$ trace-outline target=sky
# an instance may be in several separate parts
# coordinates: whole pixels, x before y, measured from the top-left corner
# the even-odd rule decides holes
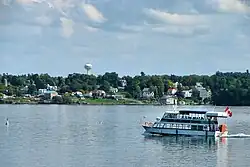
[[[46,73],[56,76],[61,75],[65,76],[71,73],[85,73],[84,64],[89,63],[93,64],[92,74],[103,74],[107,72],[116,72],[120,75],[139,75],[142,70],[146,74],[173,74],[177,75],[206,74],[210,75],[218,71],[244,71],[250,67],[250,0],[87,0],[83,1],[79,0],[0,0],[0,73],[20,74],[35,73]]]

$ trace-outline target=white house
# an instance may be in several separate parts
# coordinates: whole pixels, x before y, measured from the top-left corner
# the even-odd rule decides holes
[[[125,79],[121,79],[120,81],[121,83],[122,88],[123,87],[127,86],[127,81]]]
[[[176,82],[175,81],[174,86],[176,88],[177,88],[179,84],[182,88],[182,83]]]
[[[152,90],[151,92],[149,88],[144,88],[142,91],[142,98],[149,99],[154,97],[154,93]]]
[[[191,98],[192,96],[192,90],[183,90],[182,92],[184,96],[184,98]]]
[[[53,91],[57,91],[57,86],[50,86],[48,83],[47,86],[47,90]]]
[[[110,87],[110,90],[109,91],[115,94],[116,93],[118,92],[118,88],[116,88]]]
[[[38,92],[39,95],[41,95],[45,93],[46,91],[47,93],[47,89],[39,89]]]
[[[200,89],[199,92],[199,96],[203,99],[212,97],[211,96],[211,91],[210,90],[206,90],[204,87],[204,89]]]
[[[92,96],[95,97],[105,97],[106,96],[106,92],[103,90],[96,90],[92,91]]]
[[[178,103],[176,102],[178,102],[176,97],[167,95],[165,95],[159,99],[160,104],[167,105],[173,105]]]
[[[206,90],[206,88],[205,88],[200,84],[202,83],[196,83],[195,89],[196,88],[199,92],[199,97],[201,97],[203,99],[211,97],[211,90]]]
[[[44,93],[44,98],[47,99],[51,99],[55,96],[58,96],[58,93],[55,91],[47,91],[45,92]]]

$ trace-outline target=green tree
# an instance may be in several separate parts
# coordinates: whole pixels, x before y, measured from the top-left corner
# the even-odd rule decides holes
[[[1,100],[4,96],[4,94],[2,93],[0,93],[0,98]]]
[[[64,97],[64,100],[61,96],[55,96],[52,98],[52,102],[58,104],[62,104],[64,101],[65,100],[66,103],[69,104],[71,103],[71,100],[69,100],[69,97],[66,97],[66,100]],[[67,100],[67,98],[68,98],[68,99]]]
[[[35,95],[37,91],[36,86],[32,84],[33,85],[29,85],[28,88],[28,94]]]
[[[109,92],[110,88],[110,83],[108,81],[104,80],[103,83],[103,85],[99,88],[101,89],[105,91],[105,92]]]
[[[67,93],[63,95],[62,98],[64,104],[72,104],[73,103],[72,96],[71,98],[70,94],[67,94]]]

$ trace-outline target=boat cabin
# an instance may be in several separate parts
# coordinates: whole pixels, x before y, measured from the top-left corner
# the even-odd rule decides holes
[[[163,116],[160,121],[162,123],[172,123],[185,124],[189,124],[193,126],[203,125],[207,125],[208,128],[213,130],[218,129],[218,118],[227,118],[227,114],[222,112],[207,111],[187,110],[180,110],[177,112],[175,111],[165,112]]]
[[[206,111],[201,111],[185,110],[181,110],[178,112],[165,112],[162,118],[162,120],[175,119],[191,120],[192,119],[196,120],[201,119],[199,120],[204,120],[206,116]]]

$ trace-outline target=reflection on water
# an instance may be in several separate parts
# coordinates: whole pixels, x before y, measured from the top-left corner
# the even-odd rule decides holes
[[[197,150],[197,153],[201,151],[209,150],[213,152],[216,152],[216,161],[215,163],[217,167],[227,167],[228,165],[228,143],[227,138],[221,138],[207,137],[209,138],[203,137],[197,137],[177,136],[147,136],[147,134],[144,138],[145,143],[146,142],[152,142],[155,144],[160,144],[165,148],[169,148],[173,147],[178,148],[180,148],[175,150],[180,150],[184,149],[185,150],[190,149],[188,150],[193,149]]]
[[[177,146],[185,147],[189,147],[196,146],[194,147],[200,146],[205,147],[212,148],[216,146],[216,142],[215,138],[211,137],[209,138],[201,137],[197,137],[177,136],[145,136],[144,139],[146,141],[154,141],[155,143],[159,143],[166,147],[174,145]]]
[[[218,138],[217,145],[218,145],[217,148],[218,146],[217,153],[217,167],[227,167],[228,165],[228,142],[227,140],[229,139],[225,138],[220,138],[219,140]]]

